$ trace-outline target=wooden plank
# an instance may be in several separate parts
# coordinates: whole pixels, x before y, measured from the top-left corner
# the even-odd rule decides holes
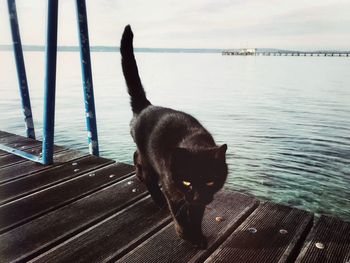
[[[68,162],[65,164],[27,176],[0,185],[0,205],[4,204],[8,202],[43,189],[70,179],[90,171],[112,163],[114,161],[103,158],[88,155],[88,156]],[[134,168],[131,166],[124,164],[118,164],[121,171],[123,169],[127,172]],[[75,170],[79,168],[79,171]]]
[[[3,145],[21,150],[24,151],[22,150],[30,149],[34,147],[38,147],[41,146],[42,142],[20,136],[11,134],[9,136],[2,138],[0,138],[0,144]],[[1,150],[0,151],[0,156],[9,155],[11,155],[11,153]]]
[[[37,140],[32,139],[17,135],[13,134],[9,134],[9,135],[0,138],[0,144],[10,147],[12,147],[21,150],[39,146],[43,145],[42,144],[42,142]],[[3,133],[1,130],[0,133]]]
[[[318,222],[311,232],[307,239],[307,241],[301,251],[301,252],[296,261],[298,263],[320,263],[318,262],[327,263],[350,262],[350,222],[344,222],[339,219],[331,217],[325,216],[321,216]]]
[[[89,154],[78,151],[72,150],[68,150],[54,154],[54,164],[50,165],[43,165],[39,163],[31,162],[31,161],[20,163],[0,169],[0,184],[31,174],[48,169],[60,165],[65,162],[67,162],[87,155]]]
[[[12,133],[0,130],[0,142],[1,140],[2,139],[8,137],[15,137],[13,136],[20,137],[26,139],[33,140],[33,139],[20,135],[19,135]]]
[[[0,235],[1,244],[0,249],[0,257],[3,262],[24,260],[25,261],[58,244],[84,230],[92,226],[100,221],[125,208],[143,197],[147,194],[145,187],[136,180],[136,176],[132,176],[131,178],[127,178],[79,200],[25,224],[5,233]],[[132,184],[127,183],[132,180]]]
[[[267,202],[260,205],[247,219],[205,262],[219,262],[242,263],[247,262],[252,263],[257,262],[261,263],[278,262],[288,262],[296,256],[297,251],[307,234],[312,225],[313,219],[313,215],[305,211]]]
[[[0,157],[0,168],[1,168],[12,165],[17,163],[26,161],[27,159],[24,158],[13,154],[8,153],[10,154],[5,154],[1,156]],[[32,154],[39,155],[39,154],[41,151],[41,147],[39,146],[33,148],[24,150],[25,151]]]
[[[4,131],[0,130],[0,141],[2,138],[9,137],[10,137],[14,135],[14,134]]]
[[[32,149],[34,147],[40,147],[42,146],[42,142],[40,141],[18,135],[13,134],[6,132],[0,130],[0,144],[30,153],[33,153],[28,149]],[[67,150],[67,148],[60,146],[56,146],[55,144],[54,149],[56,151]],[[11,156],[12,154],[2,150],[0,150],[0,156],[8,155]]]
[[[0,151],[0,156],[8,155],[12,155],[11,154],[5,151],[1,150]]]
[[[13,165],[22,162],[29,161],[29,160],[19,156],[12,154],[8,154],[6,155],[0,156],[0,168]],[[22,150],[25,152],[39,156],[40,153],[41,155],[42,147],[40,146]],[[61,151],[66,150],[68,150],[63,147],[57,146],[54,147],[54,152],[57,153]]]
[[[125,170],[125,166],[116,164],[118,165],[111,165],[77,177],[54,186],[30,195],[26,197],[0,206],[0,213],[2,216],[0,223],[0,234],[10,229],[34,219],[58,208],[73,202],[104,187],[114,183],[132,172],[133,168]]]
[[[15,145],[17,145],[15,148],[28,153],[35,154],[40,154],[41,152],[41,150],[42,146],[40,141],[38,144],[36,140],[36,143],[33,143],[26,146],[24,146],[17,142]],[[68,148],[61,146],[54,145],[54,151],[56,152],[66,150],[68,150]],[[1,150],[0,151],[0,155],[1,157],[6,156],[17,156],[12,153]],[[35,150],[37,149],[40,149],[40,151]]]
[[[120,262],[203,262],[204,259],[223,242],[223,241],[254,209],[258,205],[258,201],[251,197],[237,193],[228,191],[222,191],[216,195],[214,201],[207,207],[203,221],[203,232],[208,238],[208,248],[205,250],[200,250],[194,247],[190,244],[177,237],[173,223],[169,225],[121,258],[114,258]],[[217,216],[221,217],[225,220],[220,222],[216,221]]]
[[[151,198],[148,196],[132,206],[120,212],[113,215],[105,220],[65,242],[29,262],[68,262],[105,262],[112,259],[139,244],[148,237],[163,227],[171,221],[170,213],[165,209],[160,209],[156,206]]]

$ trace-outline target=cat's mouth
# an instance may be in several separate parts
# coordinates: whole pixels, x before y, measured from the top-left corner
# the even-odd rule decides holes
[[[196,198],[186,199],[187,202],[191,205],[206,205],[210,204],[213,200],[213,197],[209,196],[209,197]]]

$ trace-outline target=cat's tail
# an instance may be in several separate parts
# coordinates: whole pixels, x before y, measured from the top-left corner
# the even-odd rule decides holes
[[[131,105],[133,113],[139,114],[144,108],[152,104],[147,100],[146,95],[141,83],[136,62],[134,55],[133,46],[133,33],[131,29],[130,25],[127,25],[124,30],[121,41],[120,50],[122,58],[122,68],[124,76],[127,86],[129,94],[131,98]]]

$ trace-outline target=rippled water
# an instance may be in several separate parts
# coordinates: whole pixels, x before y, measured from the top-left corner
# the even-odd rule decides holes
[[[138,53],[137,57],[140,67],[141,76],[149,98],[155,104],[183,110],[197,117],[213,134],[217,142],[229,144],[228,160],[230,172],[227,187],[253,194],[261,198],[289,204],[315,212],[334,215],[350,221],[350,87],[350,58],[320,57],[232,57],[215,54],[154,54]],[[130,163],[134,147],[128,128],[131,113],[119,62],[119,53],[92,53],[93,73],[101,155],[121,161]],[[55,143],[87,151],[79,53],[59,53],[58,64],[56,127]],[[0,52],[0,82],[1,102],[0,129],[24,135],[13,55],[9,52]],[[43,53],[27,52],[25,56],[37,135],[41,138],[44,59]]]

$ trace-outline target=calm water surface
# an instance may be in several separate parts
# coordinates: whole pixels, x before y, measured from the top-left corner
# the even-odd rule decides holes
[[[292,205],[318,213],[336,215],[350,221],[350,87],[350,58],[298,57],[231,57],[218,54],[157,54],[137,53],[141,77],[149,98],[153,104],[171,107],[185,111],[197,117],[212,133],[219,144],[228,143],[228,160],[230,174],[226,187],[255,195],[261,198]],[[95,95],[101,156],[130,163],[135,147],[130,136],[128,127],[131,113],[119,62],[119,53],[92,53]],[[55,143],[87,152],[87,146],[79,54],[73,53],[59,53],[58,60]],[[0,52],[0,129],[23,135],[24,131],[13,56],[12,52]],[[26,52],[25,56],[37,137],[41,139],[44,72],[44,57],[42,52]]]

